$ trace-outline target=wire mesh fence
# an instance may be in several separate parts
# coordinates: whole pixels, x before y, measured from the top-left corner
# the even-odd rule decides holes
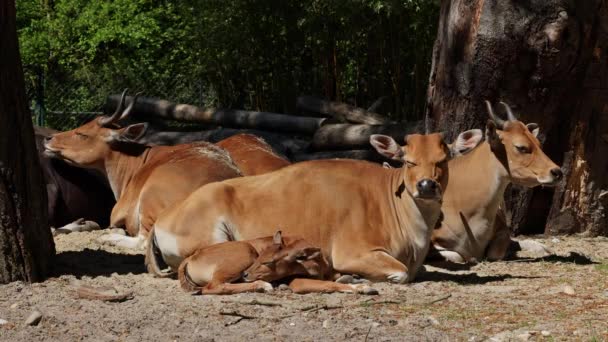
[[[72,80],[66,82],[56,79],[45,79],[41,76],[36,76],[33,82],[26,82],[26,91],[29,101],[34,124],[62,131],[72,129],[112,110],[111,108],[105,108],[106,99],[109,95],[121,93],[125,88],[97,86],[92,86],[81,81]],[[203,82],[192,79],[186,76],[178,75],[169,81],[156,83],[153,87],[149,86],[129,86],[129,94],[141,92],[143,96],[164,99],[177,103],[185,103],[203,107],[212,105],[213,91],[204,86]],[[175,122],[172,126],[176,126]]]

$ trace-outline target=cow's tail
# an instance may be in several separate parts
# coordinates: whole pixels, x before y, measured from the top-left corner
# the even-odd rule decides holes
[[[152,274],[156,277],[165,278],[174,276],[175,272],[171,270],[167,271],[168,265],[164,262],[161,251],[158,247],[154,233],[154,229],[151,229],[148,238],[146,249],[145,262],[148,272]]]
[[[201,287],[193,281],[188,273],[187,266],[190,258],[186,258],[180,265],[178,269],[178,277],[180,284],[181,288],[185,291],[194,294],[201,293]]]

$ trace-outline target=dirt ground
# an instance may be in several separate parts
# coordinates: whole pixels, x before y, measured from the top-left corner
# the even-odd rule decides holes
[[[56,242],[58,255],[55,276],[42,283],[30,285],[18,282],[0,286],[0,341],[30,341],[45,340],[68,341],[137,341],[142,340],[165,341],[285,341],[351,340],[356,341],[454,340],[480,341],[545,340],[608,341],[608,238],[586,238],[580,237],[534,238],[553,249],[556,255],[543,258],[527,255],[505,262],[484,262],[469,268],[459,267],[441,268],[429,266],[414,283],[406,285],[375,284],[381,295],[325,294],[296,295],[280,289],[268,294],[247,294],[228,296],[191,296],[181,291],[175,279],[154,279],[145,272],[142,255],[118,248],[100,245],[96,240],[104,231],[58,235]],[[77,298],[76,288],[83,285],[115,287],[120,293],[132,292],[134,298],[121,302],[109,302]],[[31,326],[24,323],[34,310],[43,314],[39,324]]]

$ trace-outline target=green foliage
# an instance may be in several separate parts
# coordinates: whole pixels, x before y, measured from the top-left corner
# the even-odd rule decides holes
[[[381,96],[390,96],[392,100],[392,116],[398,119],[418,118],[422,113],[438,13],[438,0],[354,0],[348,1],[314,0],[293,1],[277,0],[185,0],[174,2],[155,0],[17,0],[17,13],[22,57],[30,96],[34,97],[35,89],[43,85],[47,109],[65,111],[99,110],[106,95],[126,87],[174,101],[202,105],[289,112],[294,110],[295,97],[301,94],[311,94],[349,102],[365,107]]]

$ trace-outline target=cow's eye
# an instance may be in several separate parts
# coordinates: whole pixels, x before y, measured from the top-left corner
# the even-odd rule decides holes
[[[519,153],[523,153],[525,154],[530,153],[530,149],[526,146],[520,145],[515,145],[516,148]]]
[[[417,166],[417,164],[411,161],[407,160],[405,162],[407,167],[410,168]]]

